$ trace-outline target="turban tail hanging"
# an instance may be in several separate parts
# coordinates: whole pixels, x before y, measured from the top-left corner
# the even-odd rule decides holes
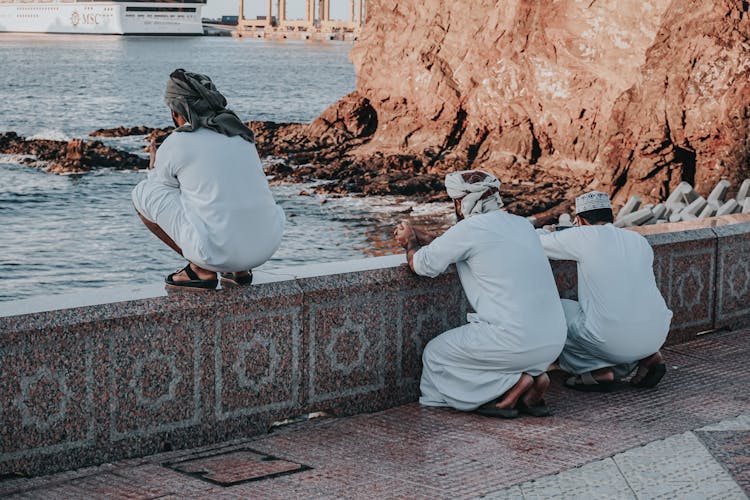
[[[461,201],[462,212],[466,218],[476,214],[485,213],[501,208],[503,203],[499,193],[500,181],[489,173],[478,170],[469,170],[447,174],[445,180],[446,189],[448,194],[452,199]]]
[[[217,89],[208,76],[178,69],[171,74],[166,86],[165,101],[169,108],[187,120],[187,123],[174,130],[180,132],[191,132],[201,128],[206,128],[230,137],[239,136],[251,143],[255,142],[253,132],[240,120],[236,114],[225,107],[227,103],[226,99]]]

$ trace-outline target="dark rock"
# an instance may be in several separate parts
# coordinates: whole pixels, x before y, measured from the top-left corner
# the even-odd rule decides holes
[[[87,141],[79,139],[68,141],[61,141],[42,139],[27,140],[13,132],[0,134],[0,154],[32,155],[35,159],[25,159],[22,163],[42,167],[46,170],[53,173],[84,173],[96,168],[133,169],[148,168],[148,159],[114,148],[105,145],[99,141]]]
[[[89,134],[92,137],[123,137],[137,135],[146,135],[152,133],[155,129],[151,127],[144,126],[128,127],[120,126],[113,128],[105,128],[99,129]]]

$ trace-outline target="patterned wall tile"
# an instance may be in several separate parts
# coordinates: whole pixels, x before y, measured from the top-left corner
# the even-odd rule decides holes
[[[0,348],[0,463],[20,459],[75,450],[93,446],[95,437],[93,354],[90,338],[78,335],[66,330],[28,332],[25,341],[12,347]]]
[[[401,310],[402,328],[398,378],[402,384],[418,383],[422,367],[422,353],[424,348],[430,340],[446,331],[466,323],[466,316],[460,284],[456,277],[445,285],[404,292],[401,294],[402,302]]]
[[[712,329],[715,323],[715,291],[717,259],[716,254],[716,237],[712,229],[699,229],[677,233],[665,233],[646,236],[652,245],[654,253],[654,271],[657,284],[668,306],[673,313],[669,337],[667,343],[672,344],[693,338],[696,333]]]
[[[560,297],[564,299],[577,300],[577,265],[575,261],[550,261]]]
[[[298,390],[300,382],[301,318],[301,305],[287,309],[249,315],[240,315],[225,317],[217,320],[214,348],[215,378],[215,412],[217,420],[267,411],[298,406]]]
[[[379,292],[366,297],[346,297],[336,301],[310,304],[308,313],[309,357],[309,402],[316,403],[379,391],[385,387],[385,363],[386,337],[395,346],[400,320],[395,314],[393,297]]]
[[[750,224],[736,224],[738,225],[716,228],[719,237],[718,244],[717,303],[717,326],[729,326],[735,328],[744,327],[750,325],[750,233]]]
[[[149,436],[195,425],[201,421],[201,347],[203,335],[200,322],[179,322],[154,316],[145,316],[106,333],[108,358],[107,363],[109,394],[110,437],[112,441]]]
[[[716,256],[712,241],[704,248],[699,249],[677,250],[670,252],[668,260],[669,291],[666,300],[673,313],[672,329],[683,329],[696,328],[709,329],[713,326],[714,312],[713,304],[714,296]]]

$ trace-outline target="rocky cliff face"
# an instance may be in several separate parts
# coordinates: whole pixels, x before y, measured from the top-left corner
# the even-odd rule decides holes
[[[522,215],[537,214],[542,222],[570,208],[574,197],[586,188],[608,190],[620,204],[632,193],[639,193],[645,202],[665,199],[682,180],[706,194],[721,177],[737,182],[750,176],[750,8],[744,0],[369,0],[367,25],[351,53],[358,77],[357,90],[339,101],[308,125],[251,122],[261,154],[285,159],[298,167],[274,161],[268,171],[278,179],[330,181],[315,188],[324,193],[398,194],[443,200],[442,177],[448,171],[477,167],[492,171],[503,181],[502,194],[508,210]],[[53,151],[65,160],[49,167],[54,171],[78,171],[93,155],[88,145],[42,145],[8,139],[8,152],[37,154],[34,148]],[[97,131],[94,135],[148,134],[148,128]],[[126,166],[128,159],[112,161]]]
[[[370,0],[367,24],[351,55],[358,75],[358,92],[335,105],[309,127],[314,136],[329,142],[353,137],[352,156],[413,157],[423,161],[425,172],[437,174],[452,169],[475,167],[492,171],[509,184],[556,188],[546,193],[555,199],[530,210],[548,209],[586,187],[604,188],[621,200],[634,190],[653,199],[665,197],[682,179],[702,190],[709,189],[718,178],[740,179],[750,174],[748,135],[750,95],[750,24],[746,0],[427,0],[420,2],[397,0]]]

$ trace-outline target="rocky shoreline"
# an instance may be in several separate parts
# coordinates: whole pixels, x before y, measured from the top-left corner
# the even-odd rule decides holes
[[[310,123],[280,123],[257,121],[247,123],[256,135],[256,145],[260,156],[269,159],[266,172],[274,182],[314,183],[310,191],[318,194],[367,196],[399,195],[425,202],[448,201],[443,182],[445,173],[466,168],[483,168],[478,164],[470,164],[439,151],[428,151],[420,155],[362,151],[377,128],[377,117],[367,101],[353,93],[327,111]],[[26,139],[13,132],[0,134],[0,154],[26,155],[20,162],[56,174],[85,173],[101,167],[120,169],[143,169],[148,167],[148,159],[143,155],[134,154],[104,144],[99,140],[76,139],[69,141],[41,139]],[[535,215],[542,222],[548,222],[567,209],[566,205],[580,188],[591,181],[590,176],[577,178],[566,170],[530,165],[501,174],[501,192],[508,211],[524,216]],[[98,129],[88,136],[100,138],[117,138],[145,135],[144,146],[153,138],[159,140],[171,132],[172,128],[161,129],[143,126]]]
[[[147,158],[108,146],[97,140],[90,141],[79,139],[64,141],[45,139],[27,139],[13,132],[0,133],[0,154],[21,156],[19,163],[43,169],[48,172],[59,174],[83,174],[98,168],[113,168],[119,170],[143,169],[148,167],[149,162]]]
[[[477,1],[404,3],[384,0],[382,8],[374,9],[350,55],[357,75],[357,90],[337,101],[310,123],[251,122],[260,155],[268,159],[268,173],[276,181],[317,182],[312,189],[325,195],[401,195],[424,201],[446,200],[442,181],[447,172],[476,168],[490,171],[502,181],[501,194],[510,213],[535,216],[543,223],[570,211],[575,196],[590,188],[608,192],[617,208],[636,195],[653,208],[666,201],[685,183],[704,194],[725,180],[737,187],[750,176],[750,83],[746,61],[750,53],[750,25],[747,2],[719,0],[646,0],[626,6],[618,3],[563,0],[554,3]],[[145,158],[108,147],[99,141],[26,141],[11,133],[0,136],[0,153],[35,155],[36,160],[23,160],[55,172],[84,172],[96,167],[145,168]],[[168,131],[141,126],[97,130],[91,137],[120,137],[124,135],[165,135]],[[661,206],[657,212],[638,214],[637,220],[661,219]]]

